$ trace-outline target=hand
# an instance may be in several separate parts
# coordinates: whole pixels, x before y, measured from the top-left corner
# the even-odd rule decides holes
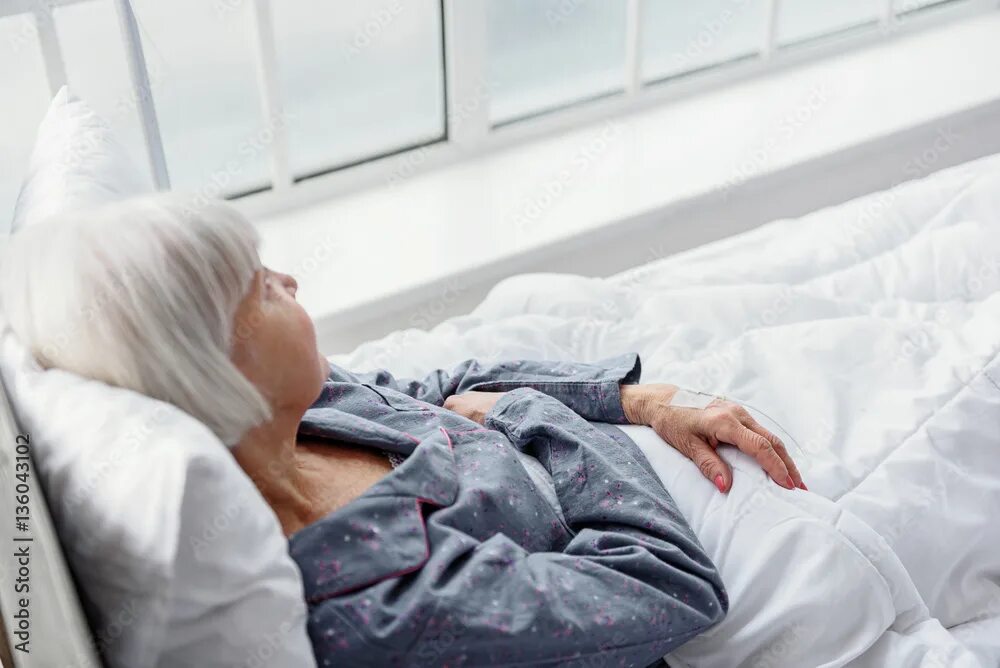
[[[622,406],[630,423],[649,425],[669,444],[694,462],[705,476],[722,492],[726,492],[732,485],[732,471],[715,450],[721,444],[730,444],[753,457],[776,483],[788,489],[806,489],[799,472],[780,439],[756,422],[746,409],[737,404],[716,399],[703,409],[679,407],[668,405],[678,387],[661,383],[660,385],[621,385]]]
[[[469,391],[462,394],[449,396],[445,399],[443,407],[482,425],[486,415],[504,393],[500,392],[491,392]]]

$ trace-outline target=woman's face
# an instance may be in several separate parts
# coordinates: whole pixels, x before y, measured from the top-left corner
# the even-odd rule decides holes
[[[265,267],[255,273],[251,288],[239,305],[235,314],[231,357],[235,365],[261,392],[277,413],[280,409],[304,410],[312,404],[321,391],[323,383],[329,372],[329,363],[318,351],[313,323],[305,311],[296,300],[297,282],[289,275],[273,271]]]

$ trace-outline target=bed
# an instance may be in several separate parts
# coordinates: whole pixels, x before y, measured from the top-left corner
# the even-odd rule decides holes
[[[1000,400],[1000,155],[964,165],[795,220],[782,221],[605,279],[546,274],[520,276],[500,283],[471,314],[448,320],[430,331],[402,330],[332,360],[350,369],[390,368],[396,375],[415,375],[471,357],[596,360],[634,349],[642,355],[645,381],[666,381],[744,401],[756,416],[786,441],[812,491],[787,493],[768,483],[756,465],[729,448],[722,452],[736,472],[732,492],[723,497],[685,460],[641,427],[629,429],[722,571],[733,604],[725,621],[667,658],[672,666],[1000,666],[1000,522]],[[34,636],[47,639],[28,665],[99,664],[40,492],[32,497],[37,553],[47,564],[37,569],[36,593],[52,606],[35,612]],[[7,410],[1,410],[0,480],[11,480],[11,444],[21,430]],[[0,605],[14,605],[0,589]]]
[[[387,367],[397,374],[418,374],[469,357],[595,360],[632,349],[642,354],[645,381],[660,380],[741,400],[788,443],[812,492],[791,502],[766,486],[737,452],[725,452],[737,472],[731,499],[718,498],[683,460],[660,461],[658,471],[720,566],[734,599],[727,621],[670,658],[675,665],[1000,665],[1000,380],[1000,156],[992,156],[795,220],[785,220],[605,279],[549,274],[524,275],[503,281],[470,315],[450,319],[430,331],[402,330],[333,359],[347,368]],[[815,628],[802,628],[795,620],[823,605],[831,620],[875,606],[884,612],[841,648],[823,648]],[[816,562],[817,580],[783,581],[773,573],[788,564],[808,573],[817,554],[836,549],[857,551],[863,575],[840,569],[847,557]],[[784,536],[784,554],[769,554],[761,532],[787,530],[767,523],[793,505],[784,521],[802,524],[801,536]],[[772,573],[767,581],[740,582],[748,560],[762,561],[755,574]],[[808,526],[817,519],[840,530],[834,546],[819,527]],[[769,627],[783,629],[758,642],[762,613]],[[640,443],[653,458],[661,456],[650,443]],[[759,601],[761,590],[782,593]],[[872,591],[855,591],[857,582]]]
[[[97,668],[100,664],[71,573],[63,555],[44,495],[34,475],[34,463],[27,479],[18,474],[17,459],[24,451],[18,447],[30,442],[30,435],[21,429],[12,411],[4,382],[0,376],[0,489],[4,490],[0,503],[0,512],[6,520],[0,532],[0,539],[5,547],[15,550],[27,545],[30,552],[28,600],[44,601],[45,606],[30,607],[21,605],[23,590],[15,590],[13,584],[19,573],[13,558],[7,558],[0,563],[0,611],[5,619],[0,624],[0,667],[30,668],[63,665],[85,668]],[[23,516],[23,511],[14,512],[18,504],[13,493],[21,493],[17,483],[27,483],[27,533],[19,529],[12,518]],[[27,610],[26,628],[14,627],[25,618],[14,619],[14,615]],[[26,642],[24,647],[31,652],[15,654],[15,647]],[[30,537],[30,543],[24,543],[25,535]],[[23,629],[27,635],[14,635]],[[12,663],[16,654],[19,663]]]

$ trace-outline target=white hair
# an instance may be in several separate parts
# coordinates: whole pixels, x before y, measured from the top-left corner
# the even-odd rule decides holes
[[[248,429],[270,418],[269,403],[230,360],[236,307],[248,292],[259,264],[257,231],[243,216],[224,203],[168,194],[140,197],[89,210],[59,214],[17,231],[8,242],[0,270],[0,304],[13,331],[44,368],[56,367],[169,402],[205,423],[227,445],[235,445]]]

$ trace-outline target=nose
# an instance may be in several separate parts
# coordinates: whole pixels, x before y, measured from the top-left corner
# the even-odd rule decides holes
[[[279,278],[283,286],[293,297],[297,292],[298,284],[296,279],[291,275],[283,273],[279,273]]]

